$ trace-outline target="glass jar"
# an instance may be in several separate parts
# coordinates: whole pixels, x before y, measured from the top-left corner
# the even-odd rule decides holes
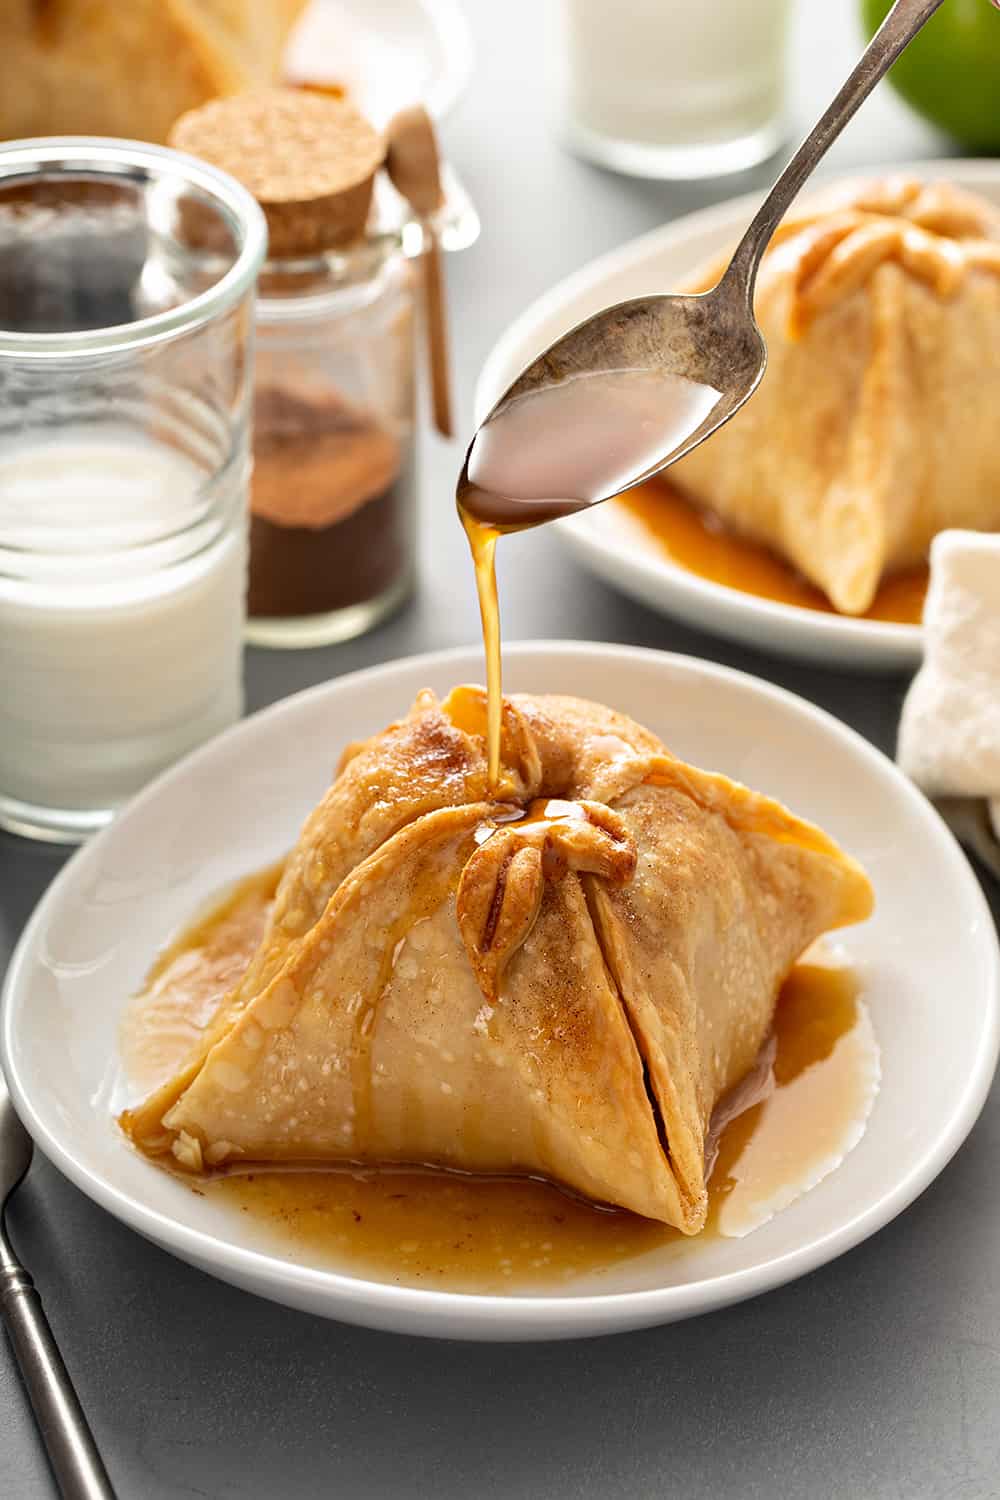
[[[371,628],[407,598],[413,582],[416,508],[413,273],[398,235],[381,235],[307,259],[269,262],[261,278],[257,308],[257,369],[254,405],[254,467],[251,490],[251,541],[248,639],[256,645],[303,648],[347,640]]]
[[[784,137],[785,76],[791,0],[672,0],[622,0],[610,7],[605,0],[562,0],[560,46],[565,75],[564,137],[574,152],[613,170],[641,177],[684,180],[728,174],[749,169],[779,150]]]
[[[242,709],[241,645],[244,616],[253,290],[266,242],[265,220],[253,198],[228,176],[172,151],[118,141],[55,138],[0,146],[0,823],[14,831],[63,840],[80,839],[107,820],[119,804],[170,762],[238,717]]]

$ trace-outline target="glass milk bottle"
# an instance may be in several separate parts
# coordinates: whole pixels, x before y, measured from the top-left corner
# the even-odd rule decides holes
[[[241,643],[245,609],[246,517],[253,288],[267,240],[262,214],[248,194],[227,176],[175,152],[126,142],[55,138],[0,146],[0,822],[10,830],[64,841],[82,838],[105,822],[120,803],[173,760],[235,720],[242,710]]]
[[[791,0],[619,0],[562,0],[562,34],[558,45],[565,74],[564,134],[572,150],[607,167],[636,176],[670,179],[700,178],[744,170],[767,158],[782,145],[786,48]]]

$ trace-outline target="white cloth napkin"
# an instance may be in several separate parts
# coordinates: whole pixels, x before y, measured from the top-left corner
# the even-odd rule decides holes
[[[923,616],[925,661],[914,679],[902,710],[897,751],[898,764],[930,796],[937,798],[985,799],[994,838],[1000,841],[1000,535],[954,530],[938,534],[931,546],[931,579]]]

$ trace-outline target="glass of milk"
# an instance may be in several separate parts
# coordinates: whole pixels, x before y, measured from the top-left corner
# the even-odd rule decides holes
[[[252,298],[267,239],[263,216],[251,196],[229,177],[179,153],[126,142],[52,138],[0,146],[0,824],[20,834],[77,841],[107,821],[117,807],[170,762],[238,718],[242,707],[241,645],[244,616]]]
[[[599,164],[635,176],[668,179],[700,178],[743,170],[767,158],[782,145],[786,44],[791,0],[591,0],[562,0],[563,29],[559,49],[565,72],[564,135],[572,150]]]

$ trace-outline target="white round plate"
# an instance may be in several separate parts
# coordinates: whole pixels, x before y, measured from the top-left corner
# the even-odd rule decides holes
[[[879,900],[875,918],[841,936],[859,972],[882,1051],[883,1082],[865,1136],[839,1171],[744,1240],[717,1238],[652,1252],[546,1295],[475,1296],[414,1289],[337,1274],[301,1258],[247,1214],[191,1192],[137,1154],[118,1131],[109,1105],[117,1080],[117,1033],[124,998],[138,987],[157,949],[221,887],[279,857],[326,786],[342,744],[372,734],[400,714],[424,685],[443,692],[457,682],[481,679],[482,659],[474,649],[427,655],[349,676],[288,699],[229,731],[159,779],[65,867],[34,913],[12,961],[4,994],[3,1064],[17,1110],[41,1148],[78,1187],[139,1232],[197,1267],[265,1297],[346,1321],[409,1333],[481,1339],[541,1339],[593,1335],[669,1322],[752,1296],[812,1270],[866,1238],[906,1207],[948,1162],[980,1112],[995,1067],[998,1035],[998,946],[990,914],[971,869],[939,816],[885,757],[842,724],[801,700],[751,677],[700,661],[634,648],[566,643],[510,644],[505,661],[508,688],[578,694],[603,700],[652,727],[678,754],[775,795],[831,831],[869,868]]]
[[[764,600],[701,578],[667,559],[623,508],[608,503],[556,526],[566,545],[593,573],[654,609],[714,633],[781,654],[856,669],[906,669],[917,665],[921,655],[920,626],[858,620]],[[673,290],[700,264],[736,243],[763,197],[751,194],[678,219],[597,259],[553,287],[526,310],[497,342],[484,364],[476,390],[476,420],[480,422],[522,369],[564,332],[607,305],[628,298]],[[946,178],[1000,204],[1000,161],[941,160],[870,168],[865,177],[903,171],[921,178]]]
[[[466,87],[472,72],[473,48],[468,23],[457,0],[312,0],[292,34],[285,60],[289,76],[317,82],[334,81],[345,85],[351,98],[373,123],[381,129],[398,109],[421,102],[436,120],[448,113]]]

